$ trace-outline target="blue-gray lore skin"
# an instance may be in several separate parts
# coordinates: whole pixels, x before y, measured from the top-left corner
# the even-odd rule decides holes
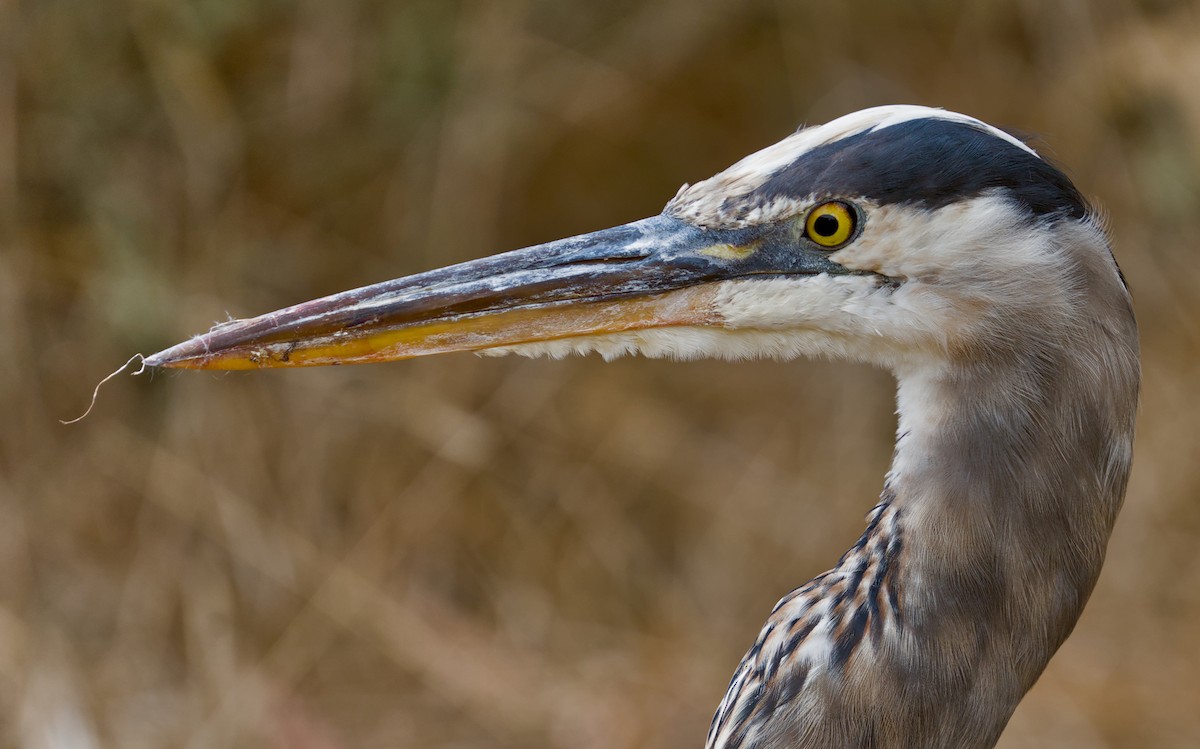
[[[794,134],[702,182],[684,186],[656,217],[329,296],[253,318],[228,322],[145,360],[150,367],[240,369],[385,361],[455,351],[554,357],[595,351],[607,359],[629,354],[684,359],[833,357],[884,366],[896,375],[899,422],[895,455],[865,532],[835,567],[783,597],[737,669],[707,735],[710,748],[993,747],[1013,710],[1071,631],[1097,578],[1128,478],[1139,378],[1137,333],[1129,295],[1099,220],[1068,178],[1021,140],[970,117],[925,107],[893,106],[864,110]]]

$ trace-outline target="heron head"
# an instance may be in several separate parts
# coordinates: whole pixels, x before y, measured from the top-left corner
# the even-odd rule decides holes
[[[147,359],[151,366],[228,369],[383,361],[457,350],[554,356],[595,351],[608,358],[635,352],[650,356],[731,358],[829,355],[895,365],[909,358],[944,357],[1014,335],[1012,321],[1036,310],[1050,327],[1070,319],[1073,298],[1093,275],[1113,282],[1119,273],[1081,195],[1064,175],[1018,139],[970,117],[924,107],[894,106],[864,110],[796,133],[705,181],[685,187],[653,218],[325,297],[247,320],[232,321]]]

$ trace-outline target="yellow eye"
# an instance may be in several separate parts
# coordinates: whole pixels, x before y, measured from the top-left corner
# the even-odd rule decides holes
[[[840,201],[831,201],[817,206],[811,210],[805,221],[805,232],[807,237],[822,247],[833,248],[840,246],[849,240],[854,232],[856,221],[856,214],[850,206]]]

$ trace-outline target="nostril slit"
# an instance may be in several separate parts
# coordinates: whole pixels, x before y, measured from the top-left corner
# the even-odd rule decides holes
[[[589,265],[611,265],[627,263],[631,261],[645,258],[648,255],[641,254],[630,256],[606,256],[600,257],[568,259],[557,264],[560,266]]]

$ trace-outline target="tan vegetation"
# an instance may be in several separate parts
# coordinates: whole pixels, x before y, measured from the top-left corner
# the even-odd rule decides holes
[[[73,747],[698,747],[733,668],[777,597],[827,566],[858,536],[892,449],[892,384],[885,373],[830,363],[533,362],[456,356],[384,366],[225,376],[161,374],[111,382],[89,420],[70,428],[56,423],[81,411],[94,382],[135,351],[150,353],[214,323],[365,283],[651,215],[685,182],[703,178],[797,126],[882,102],[932,103],[1036,134],[1110,217],[1117,255],[1133,288],[1143,333],[1145,385],[1132,484],[1099,587],[1078,628],[1014,718],[1002,747],[1194,747],[1200,745],[1200,290],[1200,6],[1167,0],[908,2],[429,0],[330,2],[0,0],[0,747]]]

